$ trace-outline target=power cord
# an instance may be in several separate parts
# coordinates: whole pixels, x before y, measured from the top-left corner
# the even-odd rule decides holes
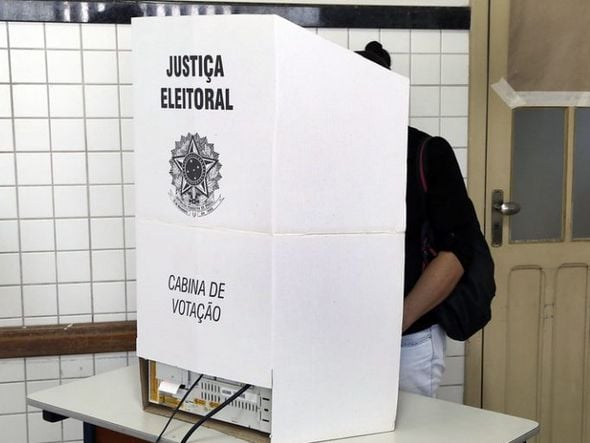
[[[202,373],[197,379],[191,386],[184,395],[169,418],[165,426],[158,437],[155,443],[158,443],[174,417],[190,393],[197,385],[204,375]]]
[[[190,437],[203,423],[216,414],[232,402],[241,395],[248,389],[252,386],[248,384],[246,384],[230,397],[217,407],[204,416],[190,428],[181,441],[181,443],[186,443]]]

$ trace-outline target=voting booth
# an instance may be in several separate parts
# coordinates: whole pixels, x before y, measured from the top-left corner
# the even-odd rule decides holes
[[[311,442],[394,430],[397,401],[403,291],[408,80],[276,16],[233,16],[133,18],[134,101],[136,204],[138,356],[192,371],[272,389],[271,442]]]

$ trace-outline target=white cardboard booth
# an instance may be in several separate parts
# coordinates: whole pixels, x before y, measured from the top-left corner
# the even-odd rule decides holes
[[[403,287],[408,80],[276,16],[235,16],[133,18],[133,35],[136,204],[138,356],[206,374],[272,389],[272,442],[310,442],[393,430],[397,403],[400,337]]]

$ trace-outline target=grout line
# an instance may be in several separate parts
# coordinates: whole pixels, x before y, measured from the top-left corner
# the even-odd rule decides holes
[[[122,146],[122,133],[121,110],[121,94],[119,52],[119,29],[117,24],[115,27],[115,46],[117,50],[116,55],[117,83],[118,110],[119,118],[118,122],[119,128],[120,165],[121,183],[121,191],[123,215],[125,215],[127,211],[126,210],[124,168],[124,160]],[[125,280],[128,278],[127,259],[127,248],[126,229],[125,217],[122,218],[123,250],[123,268]],[[128,303],[128,295],[127,284],[125,281],[124,288],[124,299],[125,311],[127,311]],[[128,321],[128,314],[126,313],[125,317]],[[128,362],[128,355],[127,357],[127,364]]]
[[[88,141],[88,136],[86,116],[86,91],[85,82],[84,55],[84,44],[81,24],[78,25],[80,40],[80,47],[81,77],[82,81],[81,85],[82,89],[82,96],[84,131],[84,140],[86,164],[86,180],[87,204],[88,234],[89,264],[89,269],[91,312],[91,321],[94,322],[94,313],[93,264],[93,259],[91,219],[90,181],[89,170]]]
[[[54,247],[53,245],[54,258],[55,280],[56,280],[55,289],[55,296],[56,314],[58,318],[60,314],[59,309],[59,288],[57,284],[59,277],[57,245],[57,237],[55,217],[55,201],[54,178],[54,169],[53,154],[49,154],[50,162],[51,186],[51,201],[52,213],[53,233]],[[48,63],[47,51],[45,49],[44,54],[47,98],[47,118],[49,143],[50,153],[52,146],[52,134],[50,122],[51,120],[51,112],[49,88]],[[43,22],[43,32],[44,44],[46,47],[46,27]]]

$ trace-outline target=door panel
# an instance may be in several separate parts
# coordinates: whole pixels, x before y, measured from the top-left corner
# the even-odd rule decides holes
[[[590,443],[590,291],[589,287],[590,247],[588,222],[590,215],[590,183],[588,163],[590,159],[590,108],[565,107],[512,109],[490,88],[488,102],[486,170],[486,196],[487,238],[491,238],[492,190],[503,190],[505,202],[516,201],[521,204],[522,213],[503,217],[503,244],[492,249],[496,270],[497,295],[494,300],[492,320],[483,332],[482,385],[482,407],[540,421],[541,433],[533,441],[540,443]],[[511,2],[507,0],[492,0],[490,4],[489,85],[494,84],[507,77]],[[520,125],[523,116],[529,119],[524,132]],[[550,217],[554,226],[547,230]]]

